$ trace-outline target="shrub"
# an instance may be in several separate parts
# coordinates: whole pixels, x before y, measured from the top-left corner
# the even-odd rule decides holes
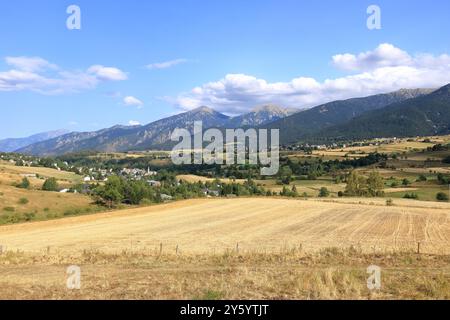
[[[445,193],[443,192],[439,192],[438,194],[437,192],[436,199],[439,201],[447,201],[449,200],[449,196]]]
[[[423,182],[427,181],[427,177],[426,176],[422,174],[422,175],[419,176],[417,180],[419,182]]]
[[[15,208],[13,207],[4,207],[3,210],[7,212],[14,212],[15,210]]]
[[[319,195],[319,197],[327,197],[331,194],[330,193],[326,187],[322,187],[320,190]]]
[[[7,224],[16,223],[20,222],[20,217],[18,215],[14,214],[12,215],[4,215],[0,218],[2,218],[2,222]]]
[[[63,215],[66,216],[74,216],[79,214],[82,213],[81,209],[68,209],[70,210],[66,210]]]
[[[338,193],[338,197],[344,197],[344,192],[340,191]]]
[[[35,213],[25,213],[24,216],[24,220],[27,221],[31,221],[35,219]]]
[[[30,187],[30,183],[27,177],[24,177],[21,182],[16,186],[19,188],[25,189],[29,189]]]
[[[29,203],[29,200],[26,198],[20,198],[19,200],[19,204],[24,205]]]
[[[411,184],[411,183],[408,179],[404,178],[406,179],[403,179],[402,184],[403,186],[407,186]]]
[[[58,191],[58,184],[56,179],[54,178],[50,178],[46,180],[43,185],[42,190],[47,191]]]
[[[420,198],[419,197],[418,194],[414,193],[406,193],[403,197],[403,198],[408,199],[412,199],[416,200]]]
[[[56,218],[56,214],[52,213],[48,213],[46,216],[47,219],[52,219]]]
[[[398,187],[399,183],[397,181],[393,181],[391,184],[392,189],[393,188]]]
[[[143,198],[140,202],[140,205],[147,206],[149,206],[153,204],[153,202],[149,199],[144,198],[144,200]]]
[[[394,204],[392,199],[387,199],[386,202],[386,206],[393,206],[393,204]]]

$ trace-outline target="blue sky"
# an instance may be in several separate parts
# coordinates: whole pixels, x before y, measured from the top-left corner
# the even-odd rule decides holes
[[[275,103],[290,107],[304,108],[335,99],[392,91],[404,87],[433,87],[450,82],[450,18],[450,4],[448,0],[344,1],[256,0],[190,0],[144,1],[140,0],[116,1],[92,0],[87,1],[17,0],[0,2],[0,104],[2,108],[0,124],[0,138],[26,136],[38,132],[64,128],[74,131],[92,131],[117,124],[140,123],[145,124],[163,117],[204,104],[230,114],[245,112],[260,104]],[[81,30],[67,30],[67,7],[73,4],[81,8]],[[367,6],[377,4],[381,10],[381,30],[367,29]]]

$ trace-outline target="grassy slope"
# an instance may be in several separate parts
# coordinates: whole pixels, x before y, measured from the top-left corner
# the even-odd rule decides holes
[[[0,163],[0,224],[23,222],[26,215],[33,215],[32,220],[42,220],[58,218],[66,216],[99,211],[101,209],[92,204],[92,199],[87,196],[79,194],[64,194],[56,192],[45,192],[40,190],[46,178],[53,177],[57,178],[58,182],[61,187],[69,187],[74,184],[78,183],[82,180],[81,176],[69,172],[59,171],[54,169],[37,167],[18,167],[3,163]],[[22,180],[22,174],[38,174],[41,178],[29,178],[31,185],[30,190],[20,189],[14,186]]]

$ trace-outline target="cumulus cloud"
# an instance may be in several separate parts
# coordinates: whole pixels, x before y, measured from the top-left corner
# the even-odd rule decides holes
[[[438,56],[427,54],[412,56],[406,52],[390,44],[382,44],[373,50],[355,55],[349,54],[343,54],[332,57],[333,64],[339,68],[350,72],[347,76],[321,81],[308,77],[299,77],[286,82],[271,82],[244,74],[229,74],[217,81],[204,84],[174,98],[165,98],[184,111],[204,105],[212,107],[219,111],[231,114],[238,114],[246,112],[258,105],[273,103],[287,107],[302,108],[307,108],[331,101],[394,91],[403,88],[437,88],[450,82],[450,56],[446,54]]]
[[[174,59],[176,60],[164,61],[166,62],[153,63],[146,66],[146,68],[151,70],[158,69],[165,69],[173,67],[177,65],[182,64],[188,62],[188,60],[186,59]]]
[[[92,89],[102,82],[111,81],[119,81],[128,79],[126,74],[119,69],[112,67],[104,67],[100,65],[95,65],[89,68],[85,71],[75,70],[65,70],[39,57],[6,57],[4,61],[14,69],[4,71],[0,71],[0,91],[31,91],[44,94],[60,94]]]
[[[140,108],[141,107],[145,104],[140,100],[135,97],[131,96],[126,96],[123,100],[124,104],[127,106],[136,106]]]
[[[375,50],[362,53],[355,55],[347,53],[345,54],[339,54],[332,57],[333,63],[337,68],[350,71],[363,71],[372,70],[377,68],[401,66],[409,66],[414,64],[414,59],[406,52],[392,45],[392,44],[385,43],[379,45]]]
[[[89,74],[94,74],[98,79],[106,81],[117,81],[126,80],[127,76],[124,72],[117,68],[111,67],[105,67],[101,65],[94,65],[89,68],[88,71]]]

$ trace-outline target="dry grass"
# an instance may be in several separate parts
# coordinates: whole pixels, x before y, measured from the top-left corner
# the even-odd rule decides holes
[[[394,200],[395,206],[388,207],[383,204],[383,199],[346,199],[330,202],[311,200],[307,201],[297,200],[265,198],[240,198],[238,199],[206,199],[190,200],[145,208],[139,208],[66,219],[0,227],[0,243],[12,250],[19,250],[29,252],[44,252],[48,246],[63,253],[72,253],[92,249],[115,253],[123,250],[136,249],[146,250],[158,248],[161,242],[164,247],[174,249],[177,245],[184,253],[207,254],[227,248],[232,249],[238,242],[242,251],[253,251],[278,252],[280,247],[302,245],[307,251],[316,251],[330,246],[347,247],[352,245],[359,246],[364,252],[383,251],[396,251],[417,248],[417,242],[422,241],[422,252],[444,254],[450,251],[450,204]],[[350,203],[338,203],[345,200]]]
[[[47,168],[27,167],[17,167],[0,163],[0,223],[7,223],[21,221],[24,214],[33,215],[33,219],[41,220],[58,218],[68,214],[83,213],[90,211],[99,211],[98,207],[92,204],[92,199],[88,196],[77,194],[66,194],[55,192],[48,192],[40,191],[44,182],[44,177],[56,177],[61,187],[68,187],[81,180],[81,176],[70,173]],[[43,179],[33,178],[27,178],[30,182],[30,190],[16,188],[15,186],[23,180],[23,174],[39,174]],[[21,201],[21,199],[26,199],[26,201]]]
[[[26,167],[16,166],[8,164],[5,164],[5,162],[0,162],[0,174],[3,175],[7,174],[16,176],[20,178],[20,174],[37,174],[42,177],[46,178],[53,177],[58,180],[73,183],[77,183],[83,181],[81,176],[71,172],[61,171],[54,169],[42,167]]]
[[[274,192],[281,192],[285,186],[290,190],[295,184],[297,191],[301,196],[304,193],[311,197],[318,197],[322,187],[326,187],[331,193],[331,196],[337,197],[337,192],[345,190],[345,184],[341,183],[337,184],[330,178],[322,178],[315,180],[296,180],[292,182],[288,185],[283,185],[277,184],[277,180],[273,179],[261,180],[256,180],[255,182],[262,185],[265,189]]]
[[[419,255],[409,252],[386,254],[365,254],[354,248],[346,249],[329,248],[318,252],[308,253],[296,247],[277,253],[243,253],[229,252],[213,254],[187,255],[161,254],[150,251],[125,251],[115,254],[87,250],[75,255],[46,254],[34,255],[10,252],[0,255],[0,299],[450,299],[450,256]],[[81,266],[81,290],[67,290],[66,285],[66,270],[69,265]],[[367,290],[368,265],[377,265],[381,267],[381,289],[376,291]]]
[[[0,227],[0,243],[3,252],[0,256],[0,299],[450,299],[450,204],[395,200],[395,207],[386,207],[380,199],[337,199],[348,203],[263,198],[190,200],[145,208],[139,208],[64,219]],[[370,264],[382,267],[382,288],[376,292],[367,289],[367,268]],[[67,290],[66,285],[66,270],[69,265],[81,266],[81,290]],[[416,241],[423,241],[420,255],[415,253]]]
[[[3,215],[13,216],[17,215],[21,215],[32,212],[37,220],[41,220],[59,218],[72,212],[84,213],[98,211],[100,208],[93,204],[91,198],[87,196],[79,194],[66,194],[54,192],[49,192],[34,190],[25,190],[10,186],[0,185],[0,220],[4,222]],[[21,199],[27,199],[26,203],[21,202]],[[12,212],[6,208],[15,208]]]
[[[189,183],[204,182],[202,183],[209,182],[214,182],[216,179],[190,174],[191,175],[178,175],[177,178],[178,180],[182,180]],[[235,182],[236,183],[242,184],[247,181],[244,179],[219,179],[221,182],[226,183],[231,183]]]

